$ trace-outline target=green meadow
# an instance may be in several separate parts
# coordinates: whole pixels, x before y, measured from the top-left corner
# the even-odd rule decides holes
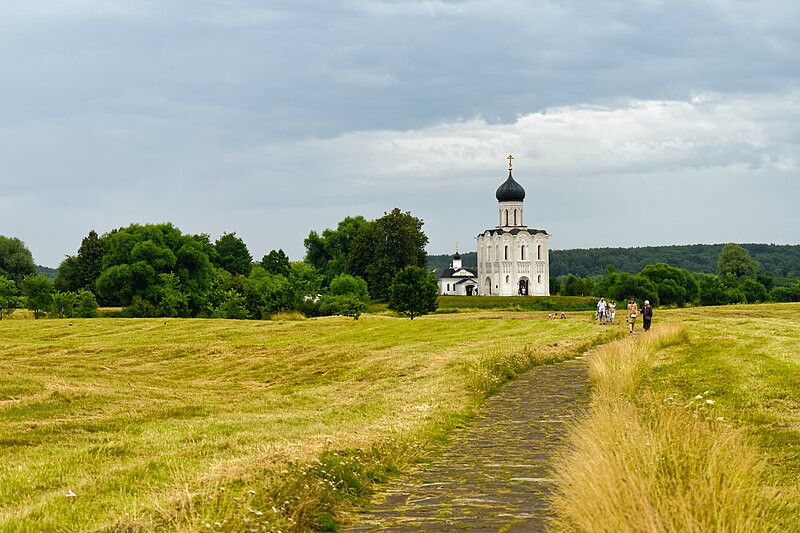
[[[554,503],[559,515],[556,531],[617,532],[662,531],[795,532],[800,530],[800,304],[774,304],[698,308],[657,311],[653,331],[602,346],[590,360],[594,385],[590,413],[573,428],[568,445],[558,463],[559,494]]]
[[[348,521],[353,506],[367,502],[375,487],[433,454],[455,428],[466,423],[486,396],[534,365],[554,363],[592,350],[593,396],[589,413],[573,429],[558,466],[557,531],[800,531],[800,319],[800,304],[785,304],[657,310],[652,332],[627,335],[625,324],[597,327],[588,311],[568,313],[569,320],[548,320],[542,311],[471,310],[469,304],[484,297],[464,298],[448,307],[456,310],[411,320],[369,313],[357,321],[336,317],[302,320],[247,321],[162,319],[0,320],[0,529],[4,531],[287,531],[332,530]]]
[[[485,312],[428,316],[413,320],[365,314],[359,321],[337,317],[304,320],[246,321],[171,319],[0,320],[0,454],[0,531],[89,531],[332,529],[348,506],[367,497],[371,486],[397,473],[433,451],[455,426],[463,424],[484,396],[532,365],[553,362],[574,356],[619,334],[580,320],[553,321],[523,313]]]

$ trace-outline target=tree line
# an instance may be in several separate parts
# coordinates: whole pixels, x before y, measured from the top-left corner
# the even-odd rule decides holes
[[[717,274],[717,261],[726,244],[697,244],[690,245],[656,246],[624,248],[602,248],[559,250],[550,250],[550,274],[556,277],[571,275],[582,277],[604,275],[606,266],[612,263],[619,272],[639,273],[647,265],[663,263],[695,273]],[[760,273],[777,278],[794,278],[800,276],[800,245],[750,244],[740,244],[748,253],[757,266]]]
[[[360,216],[346,217],[334,228],[311,232],[304,241],[305,259],[292,262],[282,250],[273,250],[255,262],[243,240],[234,233],[226,233],[213,242],[207,234],[184,234],[170,223],[126,226],[102,235],[90,230],[75,254],[62,260],[54,280],[38,273],[30,252],[19,239],[0,236],[0,319],[20,307],[29,307],[36,317],[97,317],[99,307],[121,308],[123,317],[195,317],[249,319],[265,319],[281,312],[299,312],[306,316],[339,314],[358,318],[371,299],[387,300],[390,308],[412,317],[436,309],[438,289],[428,267],[437,260],[447,267],[452,256],[425,256],[426,239],[420,219],[396,209],[372,221]],[[785,266],[778,271],[751,257],[748,247],[758,250],[763,258],[800,248],[729,244],[721,248],[715,260],[714,273],[693,271],[658,260],[632,272],[609,262],[601,275],[558,274],[553,265],[568,251],[551,251],[551,295],[578,296],[601,295],[622,300],[630,296],[649,300],[655,305],[714,305],[745,302],[800,301],[800,278]],[[715,246],[694,245],[690,249],[706,253]],[[475,253],[461,255],[467,268]],[[648,248],[636,248],[628,256],[636,257]],[[673,252],[687,247],[659,247]],[[770,273],[775,271],[791,274],[782,278]]]
[[[662,263],[648,264],[637,273],[621,272],[612,265],[607,265],[603,276],[587,276],[581,277],[571,274],[550,278],[550,293],[568,296],[586,295],[603,296],[622,301],[632,296],[641,301],[647,299],[655,306],[722,305],[738,303],[779,302],[800,301],[800,277],[778,278],[764,272],[745,247],[732,243],[724,246],[717,257],[715,274],[697,272],[691,273],[685,269]]]
[[[36,316],[73,317],[96,316],[100,307],[122,308],[122,315],[132,317],[197,317],[243,319],[265,319],[281,312],[299,312],[307,316],[340,314],[356,318],[365,311],[369,299],[388,299],[389,307],[412,317],[435,309],[437,293],[436,280],[425,268],[425,246],[427,242],[420,219],[395,209],[380,218],[371,221],[361,217],[347,217],[334,229],[326,229],[320,234],[312,230],[305,241],[306,255],[303,261],[291,261],[282,250],[272,250],[258,261],[254,260],[243,240],[234,233],[226,233],[213,242],[207,234],[184,234],[170,223],[141,225],[134,224],[100,235],[93,230],[83,239],[75,255],[67,256],[59,266],[54,280],[37,273],[30,253],[19,239],[0,237],[0,297],[5,315],[20,307],[28,307]],[[425,295],[424,303],[410,297],[409,283],[415,291]]]

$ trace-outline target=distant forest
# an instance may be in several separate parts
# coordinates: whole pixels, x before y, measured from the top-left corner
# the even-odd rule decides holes
[[[550,250],[550,277],[557,277],[569,275],[580,277],[603,276],[606,266],[611,265],[619,272],[638,273],[646,266],[658,263],[663,263],[692,272],[712,274],[717,273],[717,260],[725,244],[715,244],[709,245],[700,244],[694,245],[655,246],[631,248],[602,248],[559,250]],[[800,245],[750,244],[742,244],[753,260],[757,261],[761,273],[781,278],[800,276]],[[430,269],[441,269],[448,268],[452,261],[452,255],[432,255],[427,258]],[[465,268],[477,269],[477,252],[462,253],[462,263]]]

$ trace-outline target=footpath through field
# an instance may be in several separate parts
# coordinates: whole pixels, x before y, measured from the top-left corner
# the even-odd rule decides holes
[[[345,531],[351,532],[378,531],[399,532],[418,531],[531,532],[546,531],[549,514],[546,498],[554,488],[550,472],[550,463],[553,452],[560,446],[567,420],[576,415],[588,402],[588,364],[581,358],[562,363],[535,368],[490,398],[470,425],[458,432],[443,454],[414,474],[397,479],[384,491],[385,501],[360,513],[355,520],[360,524]]]

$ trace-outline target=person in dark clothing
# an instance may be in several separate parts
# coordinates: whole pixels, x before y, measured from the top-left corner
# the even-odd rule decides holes
[[[648,300],[644,300],[644,306],[642,310],[643,326],[644,331],[649,331],[653,315],[653,311]]]

